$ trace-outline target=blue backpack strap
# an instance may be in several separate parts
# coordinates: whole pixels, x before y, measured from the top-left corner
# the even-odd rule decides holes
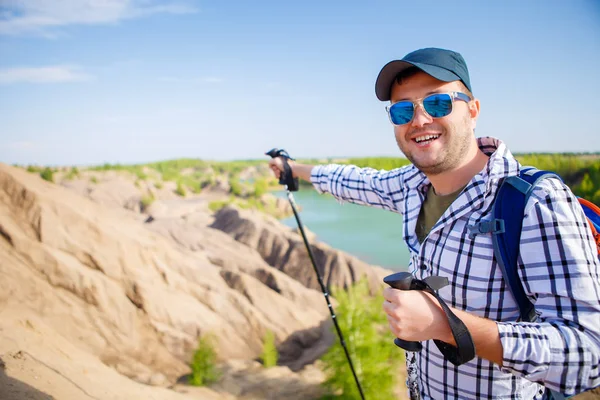
[[[505,179],[500,188],[494,204],[494,225],[502,228],[494,231],[492,237],[495,257],[506,281],[519,307],[521,321],[533,322],[538,318],[534,307],[527,297],[517,271],[517,263],[524,210],[530,196],[539,180],[549,177],[561,178],[556,174],[548,171],[538,170],[532,167],[527,167],[520,170],[519,176],[512,176]],[[547,389],[546,395],[549,400],[565,400],[565,396],[558,392]]]
[[[517,271],[517,264],[521,232],[525,206],[535,186],[539,180],[550,176],[559,177],[554,172],[543,171],[530,167],[521,169],[519,176],[511,176],[506,178],[501,185],[494,204],[493,215],[495,224],[503,228],[496,230],[492,236],[495,257],[507,284],[517,303],[520,311],[520,320],[531,322],[538,318],[533,305],[528,299]]]

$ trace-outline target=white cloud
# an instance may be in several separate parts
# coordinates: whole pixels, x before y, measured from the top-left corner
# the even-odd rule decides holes
[[[2,0],[2,9],[0,9],[0,35],[12,35],[31,34],[52,37],[56,36],[55,28],[63,26],[78,24],[106,24],[115,23],[127,19],[139,18],[150,15],[167,13],[172,14],[184,14],[196,12],[198,10],[188,3],[178,2],[170,0],[32,0]]]
[[[86,73],[80,71],[79,67],[73,66],[57,65],[59,66],[33,67],[26,67],[16,68],[0,69],[0,84],[27,83],[53,83],[72,82],[87,81],[94,78]]]

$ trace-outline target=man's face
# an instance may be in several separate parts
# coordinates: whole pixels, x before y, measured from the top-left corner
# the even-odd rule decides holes
[[[435,175],[458,168],[466,162],[466,157],[472,153],[473,146],[477,147],[474,135],[474,129],[479,110],[479,103],[476,99],[468,103],[458,100],[454,100],[452,113],[445,117],[435,119],[428,115],[420,106],[415,108],[414,117],[409,123],[394,127],[395,138],[400,149],[417,168],[428,175]],[[452,82],[442,82],[423,72],[420,72],[402,80],[401,84],[394,82],[391,91],[391,104],[404,100],[417,100],[434,93],[445,93],[455,91],[464,92],[464,88],[458,81]],[[434,139],[422,140],[426,136],[434,136]]]

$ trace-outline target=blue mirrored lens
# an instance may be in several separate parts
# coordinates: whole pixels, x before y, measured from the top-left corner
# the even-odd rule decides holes
[[[402,125],[407,123],[412,120],[414,111],[412,103],[407,101],[404,101],[393,104],[389,109],[390,118],[393,123],[397,125]]]
[[[439,118],[444,117],[450,114],[452,110],[452,97],[448,94],[434,94],[427,97],[423,100],[423,106],[429,115],[434,118]]]

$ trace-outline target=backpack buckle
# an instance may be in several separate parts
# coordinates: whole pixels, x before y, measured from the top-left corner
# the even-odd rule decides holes
[[[480,221],[474,225],[468,226],[469,232],[469,238],[474,239],[476,235],[481,234],[486,234],[490,233],[494,234],[505,233],[505,225],[503,219],[493,219],[489,220]]]

